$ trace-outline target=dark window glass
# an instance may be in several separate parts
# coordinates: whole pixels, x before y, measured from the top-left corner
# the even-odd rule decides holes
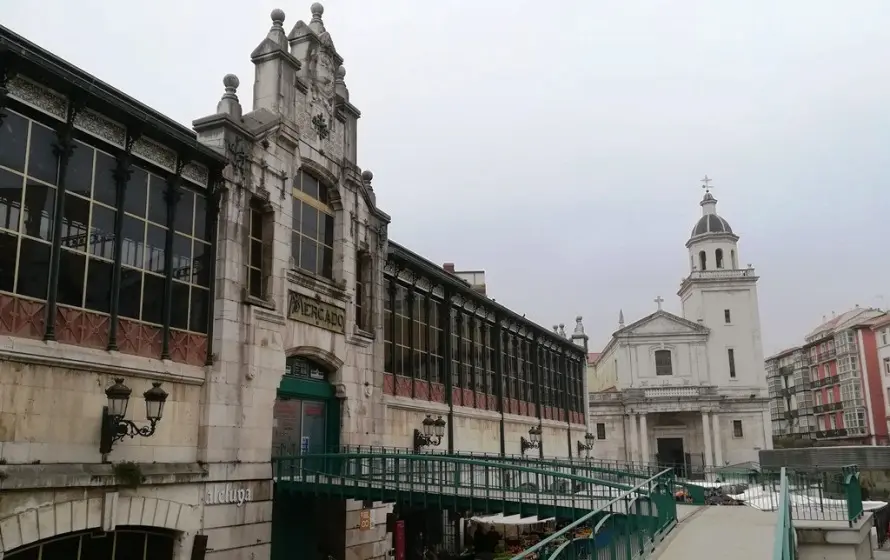
[[[165,226],[167,222],[167,207],[164,194],[167,187],[166,182],[157,175],[149,174],[148,220]]]
[[[296,231],[302,231],[302,202],[296,198],[292,198],[292,229]]]
[[[327,214],[321,214],[323,222],[323,243],[330,246],[333,246],[334,234],[334,217]]]
[[[108,205],[112,207],[116,207],[116,183],[113,175],[117,165],[115,158],[97,150],[96,154],[93,189],[93,199]]]
[[[11,553],[6,554],[4,558],[7,560],[39,560],[41,547],[39,546],[34,546],[21,550],[17,550]],[[99,560],[105,560],[104,558]]]
[[[174,234],[173,245],[173,252],[172,263],[173,277],[178,280],[188,281],[191,276],[191,239],[179,234]]]
[[[204,287],[209,287],[210,279],[211,263],[209,262],[210,256],[210,245],[199,241],[194,241],[193,246],[193,273],[191,282]]]
[[[22,176],[0,169],[0,228],[4,228],[9,230],[18,231],[20,218],[20,213],[24,188],[24,181]],[[0,155],[4,151],[0,149]]]
[[[207,205],[206,197],[195,194],[195,201],[194,234],[196,238],[206,241],[210,241],[212,232],[206,230],[208,226],[206,219]]]
[[[189,325],[188,319],[189,305],[189,285],[181,282],[174,281],[172,287],[171,323],[171,327],[177,329],[187,329]]]
[[[185,234],[191,236],[193,231],[194,200],[195,196],[193,192],[185,189],[180,189],[181,196],[176,206],[176,210],[174,222],[174,230]]]
[[[304,236],[301,241],[301,256],[300,267],[303,269],[313,273],[317,272],[317,252],[318,246],[316,242]]]
[[[32,122],[29,147],[28,170],[28,175],[39,180],[55,185],[57,181],[58,169],[58,159],[54,152],[54,148],[57,138],[54,131],[36,123]]]
[[[333,266],[333,250],[329,247],[321,246],[321,265],[320,274],[327,278],[332,278],[333,274],[332,270]]]
[[[0,232],[0,291],[12,292],[14,288],[16,259],[18,252],[18,237],[13,234]]]
[[[71,559],[76,558],[80,548],[80,542],[81,536],[77,535],[52,541],[44,544],[41,558],[46,559]]]
[[[124,205],[125,211],[139,217],[145,218],[148,182],[148,173],[144,170],[138,167],[131,167],[132,173],[130,179],[127,184],[125,195],[125,201]]]
[[[61,243],[62,247],[73,249],[80,251],[85,251],[87,246],[88,241],[87,228],[89,220],[89,209],[90,205],[89,201],[85,199],[72,194],[66,193],[64,198],[64,202],[61,228]]]
[[[145,269],[159,274],[164,274],[165,270],[165,264],[164,251],[166,240],[166,230],[148,223],[147,230],[145,254]]]
[[[262,272],[260,269],[250,268],[248,270],[248,282],[251,296],[259,298],[263,298],[263,281]]]
[[[296,268],[300,266],[300,259],[301,237],[297,232],[293,232],[291,238],[291,256],[293,260],[293,267]]]
[[[92,192],[93,160],[94,150],[89,146],[80,142],[75,142],[75,148],[69,160],[66,175],[66,181],[65,183],[66,191],[90,197]]]
[[[209,302],[209,290],[193,287],[191,287],[191,295],[190,330],[202,333],[207,333]]]
[[[59,303],[78,307],[82,306],[86,257],[85,255],[66,249],[62,249],[60,260],[58,295],[58,299]]]
[[[81,545],[81,560],[111,560],[113,552],[115,535],[112,533],[92,533],[83,535]]]
[[[301,231],[303,235],[314,240],[318,238],[318,210],[307,204],[303,204],[302,213],[302,229]]]
[[[38,183],[29,181],[25,190],[24,200],[25,204],[23,229],[23,233],[29,236],[51,241],[53,215],[55,200],[55,189]]]
[[[301,189],[305,194],[315,199],[319,199],[319,194],[320,186],[317,180],[312,176],[300,171],[298,175],[301,179],[302,184]]]
[[[146,537],[145,533],[140,533],[125,531],[117,531],[116,538],[115,555],[114,560],[140,560],[144,558]]]
[[[115,243],[114,230],[116,211],[97,204],[93,204],[92,211],[92,217],[90,231],[89,250],[90,254],[99,256],[112,260],[114,256],[114,249]]]
[[[21,242],[17,284],[17,293],[23,295],[41,299],[45,299],[47,294],[49,267],[51,248],[50,244],[22,237]]]
[[[126,215],[123,217],[122,232],[122,263],[126,265],[142,269],[144,261],[144,246],[145,222],[141,220]]]
[[[0,166],[7,167],[24,173],[26,147],[29,121],[23,117],[7,110],[5,119],[0,127],[0,146],[2,146],[2,150],[0,150]]]
[[[143,310],[142,319],[147,322],[161,324],[162,322],[162,312],[164,297],[164,277],[146,273],[143,280],[143,292],[142,296]]]
[[[113,270],[113,263],[95,258],[90,258],[88,263],[85,302],[86,308],[105,313],[110,312],[111,289],[111,285]]]
[[[122,271],[120,294],[119,312],[122,316],[134,319],[139,319],[140,315],[142,284],[142,271],[124,267]],[[158,306],[158,301],[153,304]]]
[[[174,540],[172,536],[155,534],[148,534],[147,539],[146,554],[145,556],[146,560],[165,560],[173,557]]]

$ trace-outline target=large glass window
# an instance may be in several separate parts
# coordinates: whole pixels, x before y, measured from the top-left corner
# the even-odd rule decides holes
[[[168,560],[173,558],[174,544],[174,534],[159,529],[143,530],[132,528],[99,534],[93,531],[88,531],[66,534],[8,551],[4,557],[10,560]]]
[[[393,350],[394,335],[392,327],[392,319],[393,307],[392,296],[393,282],[390,278],[387,283],[387,287],[384,297],[384,311],[383,315],[384,335],[384,371],[390,373],[394,373],[394,348]]]
[[[333,278],[334,210],[328,205],[327,187],[323,185],[314,177],[300,170],[294,180],[292,212],[292,240],[291,251],[294,267],[327,278]]]
[[[409,314],[408,289],[404,286],[397,284],[394,310],[395,316],[395,327],[394,338],[395,342],[394,355],[394,373],[398,375],[407,376],[411,375],[410,367],[411,363],[409,353],[409,330],[411,327],[411,318]]]
[[[444,307],[437,301],[434,300],[430,302],[430,310],[429,323],[431,328],[430,341],[431,364],[430,375],[430,381],[437,383],[444,383],[442,376],[444,368],[444,358],[443,335],[444,331],[441,329],[440,316],[440,310]]]

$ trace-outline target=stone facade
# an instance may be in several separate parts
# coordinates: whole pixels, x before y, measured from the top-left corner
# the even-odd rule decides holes
[[[754,269],[739,268],[738,239],[725,220],[716,214],[716,199],[708,192],[702,202],[703,214],[687,243],[691,271],[679,290],[683,311],[682,317],[662,310],[662,298],[656,298],[657,312],[626,326],[622,314],[611,341],[588,369],[589,384],[602,389],[590,394],[591,424],[597,438],[594,453],[598,458],[679,464],[695,469],[758,461],[758,451],[772,447],[766,378],[762,364],[759,313]]]

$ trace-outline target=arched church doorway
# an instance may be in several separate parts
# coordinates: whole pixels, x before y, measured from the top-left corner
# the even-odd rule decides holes
[[[5,553],[4,560],[173,560],[175,532],[145,527],[125,527],[112,532],[88,531],[69,533],[29,544]]]
[[[287,357],[285,371],[278,390],[273,412],[273,454],[278,456],[317,453],[334,452],[339,448],[340,438],[340,401],[336,397],[336,390],[328,380],[334,372],[331,367],[318,360],[303,356]]]

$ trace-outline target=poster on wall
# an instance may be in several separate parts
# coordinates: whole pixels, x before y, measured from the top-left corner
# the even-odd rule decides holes
[[[302,436],[301,441],[301,453],[308,453],[309,451],[310,436]]]
[[[394,540],[394,554],[395,560],[405,560],[406,539],[405,530],[405,520],[399,520],[395,522],[393,542]]]

